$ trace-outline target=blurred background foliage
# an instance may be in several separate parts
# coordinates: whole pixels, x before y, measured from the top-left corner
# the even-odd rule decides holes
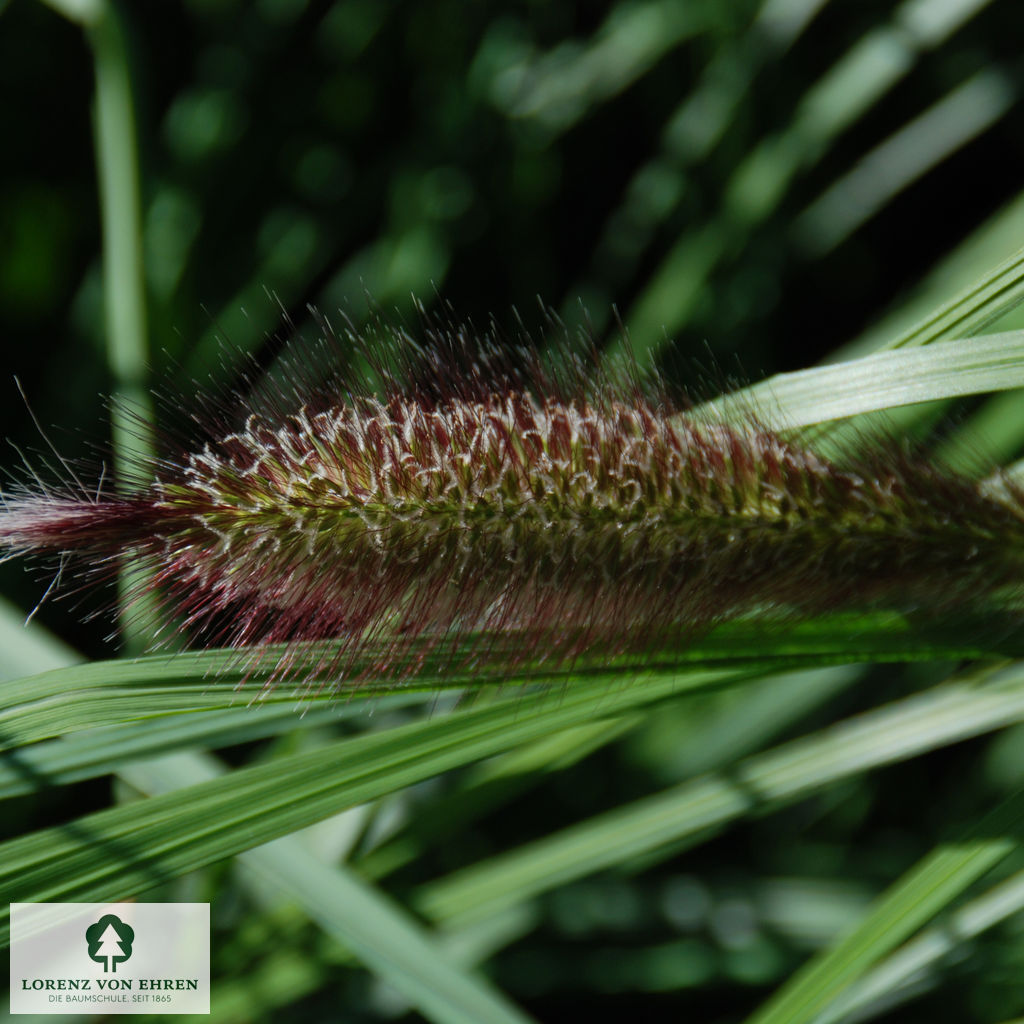
[[[414,321],[412,295],[432,306],[440,295],[463,316],[538,323],[537,295],[574,325],[586,316],[599,343],[617,345],[616,306],[640,352],[652,350],[671,372],[694,358],[755,376],[811,364],[843,345],[876,343],[1016,249],[1024,238],[1024,120],[1020,6],[1012,0],[912,0],[850,4],[817,0],[622,0],[616,3],[339,0],[186,0],[121,7],[130,55],[140,160],[150,378],[186,395],[212,374],[225,384],[219,338],[268,365],[292,331],[315,338],[309,307],[364,322],[371,302]],[[742,824],[690,854],[660,854],[554,891],[479,939],[497,982],[540,1019],[737,1021],[810,952],[828,942],[945,830],[1024,779],[1020,737],[1011,731],[838,784],[815,798]],[[102,396],[118,389],[108,365],[101,276],[103,248],[91,109],[93,58],[82,28],[35,0],[12,0],[0,9],[0,327],[7,374],[0,382],[0,432],[23,449],[40,445],[11,378],[18,374],[37,416],[71,458],[104,441]],[[686,778],[704,765],[681,738],[701,733],[691,705],[646,720],[619,742],[514,776],[445,779],[375,809],[350,845],[400,896],[438,875]],[[296,912],[252,902],[227,867],[190,878],[167,898],[214,899],[220,1020],[376,1020],[403,1016],[403,1006]],[[1000,1021],[1024,1012],[1024,919],[1017,917],[919,979],[923,997],[883,1018],[904,1021]],[[879,669],[867,683],[809,698],[799,731],[816,727],[935,678],[933,669]],[[103,779],[10,807],[9,835],[109,801]],[[109,656],[108,624],[51,601],[38,616],[88,656]],[[27,610],[41,595],[37,574],[6,564],[0,588]],[[238,762],[313,740],[315,732],[229,753]],[[723,698],[708,698],[707,723],[719,721]],[[754,750],[768,737],[721,741]],[[417,808],[426,805],[430,828],[417,826]]]

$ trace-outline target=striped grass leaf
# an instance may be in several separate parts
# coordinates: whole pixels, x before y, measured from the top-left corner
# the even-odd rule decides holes
[[[331,742],[313,750],[240,769],[226,776],[133,805],[111,808],[77,819],[74,829],[50,828],[0,844],[0,883],[12,901],[82,901],[125,898],[189,871],[289,833],[362,802],[576,724],[611,716],[696,688],[735,682],[739,673],[722,670],[697,670],[684,674],[655,674],[626,683],[598,679],[580,680],[562,691],[516,695],[483,707],[389,729],[384,732]]]
[[[530,1018],[481,977],[455,964],[434,935],[397,904],[346,867],[327,864],[311,852],[300,836],[284,836],[274,841],[239,854],[238,862],[252,889],[264,901],[271,897],[297,904],[321,928],[358,956],[359,960],[413,1003],[428,1019],[444,1024],[525,1024]],[[224,768],[214,757],[184,753],[136,765],[124,771],[123,778],[150,796],[196,786],[224,775]]]
[[[818,1014],[865,974],[869,969],[959,897],[970,886],[1020,846],[1021,829],[1024,824],[1024,794],[1017,793],[980,820],[958,840],[939,845],[886,891],[853,930],[811,961],[749,1018],[747,1024],[810,1024]]]
[[[980,393],[1024,387],[1024,330],[991,335],[936,342],[925,347],[880,352],[847,362],[782,374],[700,407],[700,414],[728,419],[748,416],[753,409],[759,420],[776,429],[804,427],[861,414],[893,409],[901,406]]]
[[[453,840],[467,819],[494,811],[496,806],[543,782],[544,773],[565,768],[596,749],[646,725],[661,728],[660,722],[639,712],[576,728],[498,756],[468,770],[461,786],[433,801],[429,820],[415,815],[395,837],[360,857],[359,869],[367,878],[380,878],[419,855]],[[713,694],[711,709],[687,704],[685,714],[671,720],[674,752],[671,774],[686,777],[720,768],[757,749],[812,710],[862,678],[864,666],[843,665],[761,678],[737,690]]]
[[[677,854],[680,848],[759,808],[807,796],[842,778],[916,756],[1024,719],[1024,665],[1016,665],[980,686],[972,679],[936,688],[738,762],[724,774],[709,774],[605,813],[430,883],[421,890],[416,904],[433,919],[464,924],[571,881],[663,848]]]
[[[126,741],[135,757],[170,750],[177,726],[169,723],[134,736],[116,730],[179,716],[193,721],[196,714],[221,714],[218,724],[195,726],[210,745],[271,721],[288,730],[288,714],[327,708],[359,707],[361,697],[375,701],[432,702],[439,687],[544,684],[556,690],[573,685],[588,666],[581,658],[573,672],[538,672],[537,676],[445,677],[426,675],[396,692],[393,684],[379,690],[365,684],[313,696],[282,684],[267,692],[260,677],[239,684],[236,652],[215,650],[68,666],[6,683],[0,691],[0,741],[4,750],[63,736],[65,743],[76,732],[104,727],[113,753]],[[928,629],[894,614],[834,615],[801,623],[738,621],[718,628],[701,640],[638,659],[626,658],[591,664],[589,675],[607,680],[599,685],[612,687],[616,678],[631,679],[644,672],[713,665],[750,672],[870,661],[895,662],[968,659],[1024,654],[1020,641],[1002,629],[965,619]],[[51,761],[45,747],[32,764],[40,771],[66,771],[76,767],[66,746]],[[92,739],[82,741],[83,763],[90,763]]]
[[[953,298],[944,303],[917,323],[890,339],[884,347],[888,349],[929,345],[941,341],[959,338],[983,331],[986,326],[1002,318],[1024,300],[1024,247],[983,275]]]
[[[930,988],[942,980],[942,967],[945,961],[973,939],[1024,910],[1024,872],[1018,871],[956,909],[938,923],[929,927],[879,963],[813,1018],[815,1024],[838,1024],[842,1021],[867,1019],[879,1013],[891,1010],[892,1006],[919,993],[922,987]]]

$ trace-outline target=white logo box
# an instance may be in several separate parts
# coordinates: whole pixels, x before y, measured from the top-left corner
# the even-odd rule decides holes
[[[11,905],[10,985],[11,1013],[32,1014],[209,1014],[210,997],[210,916],[208,903],[19,903]]]

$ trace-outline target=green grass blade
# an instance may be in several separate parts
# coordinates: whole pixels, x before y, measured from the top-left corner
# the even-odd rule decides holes
[[[889,23],[875,27],[852,44],[800,98],[789,124],[776,133],[765,137],[735,165],[726,183],[722,208],[701,225],[685,233],[651,273],[644,288],[626,316],[638,352],[657,351],[669,335],[688,322],[703,291],[726,256],[740,248],[777,209],[803,173],[821,159],[838,137],[869,112],[909,73],[924,52],[935,47],[986,6],[990,0],[908,0],[894,9]]]
[[[325,745],[318,749],[235,771],[229,776],[135,804],[104,810],[76,820],[72,825],[50,828],[0,844],[0,886],[13,902],[123,899],[183,873],[269,841],[371,799],[573,725],[620,713],[693,689],[735,681],[736,674],[721,670],[647,677],[628,684],[588,679],[564,691],[513,696],[490,705]]]
[[[490,675],[445,676],[428,671],[408,683],[359,683],[305,695],[303,684],[281,682],[268,691],[265,674],[253,673],[243,684],[238,652],[221,650],[78,665],[8,682],[0,689],[0,749],[8,749],[86,729],[117,726],[166,716],[232,710],[240,717],[246,716],[250,705],[289,707],[297,713],[344,700],[395,693],[430,701],[438,689],[544,682],[555,688],[579,685],[572,681],[595,675],[610,680],[704,665],[779,672],[794,668],[873,661],[960,660],[1024,655],[1024,647],[1011,631],[965,618],[929,629],[892,613],[834,615],[798,624],[764,620],[731,622],[692,644],[656,650],[638,657],[578,659],[573,672],[519,673],[514,679],[496,669]]]
[[[0,759],[0,799],[109,774],[136,760],[178,750],[202,747],[216,749],[290,732],[336,723],[343,715],[364,713],[362,706],[347,708],[319,708],[298,716],[290,705],[221,710],[212,710],[200,715],[174,715],[113,728],[89,730],[30,745],[15,752],[7,751]],[[382,698],[378,706],[395,706],[396,698]],[[398,706],[409,703],[409,699],[398,696]]]
[[[824,954],[814,959],[750,1018],[746,1024],[807,1024],[874,964],[962,894],[973,883],[1020,846],[1020,832],[1024,819],[1024,794],[1017,794],[985,817],[962,840],[941,845],[888,890],[858,926]]]
[[[355,952],[364,963],[400,991],[430,1019],[453,1024],[519,1024],[530,1019],[474,974],[455,967],[411,916],[349,870],[327,867],[303,849],[297,840],[286,837],[240,856],[244,867],[284,894],[299,903],[315,922]]]
[[[863,158],[845,175],[835,182],[796,219],[793,231],[813,256],[820,257],[844,241],[904,189],[988,129],[1011,109],[1015,100],[1015,90],[1008,76],[997,70],[985,69],[958,86],[920,115],[903,126]]]
[[[839,780],[1024,719],[1024,665],[1016,665],[982,687],[968,683],[944,686],[847,721],[842,724],[736,763],[726,775],[707,775],[595,817],[507,853],[476,864],[422,888],[417,903],[433,919],[462,924],[499,911],[533,895],[661,848],[678,849],[679,843],[721,826],[771,802],[797,799]]]
[[[972,296],[983,280],[999,270],[1011,254],[1015,253],[1024,234],[1024,192],[998,210],[953,251],[932,267],[895,308],[886,312],[852,340],[831,353],[825,361],[836,362],[856,358],[885,348],[900,347],[907,343],[900,341],[952,303],[962,302],[967,316],[947,337],[965,336],[978,333],[988,324],[1001,324],[1005,330],[1020,327],[1019,313],[1012,313],[1012,294],[1009,307],[1000,309],[998,304],[989,308],[982,296],[979,319],[975,323],[967,306],[976,309]],[[1019,264],[1017,273],[1024,276],[1024,264]],[[987,268],[980,279],[979,268]],[[944,334],[932,340],[943,340]],[[1011,292],[1014,285],[1008,281]]]
[[[659,714],[653,722],[641,712],[566,731],[484,762],[466,773],[464,787],[435,801],[429,820],[415,816],[398,835],[359,858],[359,870],[368,878],[380,878],[429,849],[435,849],[453,840],[472,817],[489,812],[544,781],[543,773],[562,769],[594,750],[647,723],[657,734],[671,730],[672,748],[668,763],[659,755],[659,772],[687,778],[719,767],[761,748],[767,740],[863,675],[861,666],[837,666],[829,668],[775,676],[755,681],[740,690],[715,694],[715,712],[708,714],[688,703],[666,724]]]
[[[115,388],[111,405],[112,449],[116,479],[123,488],[141,465],[150,465],[155,455],[151,432],[154,423],[153,402],[148,387],[149,348],[143,243],[141,186],[129,36],[117,3],[108,2],[99,7],[99,15],[87,22],[86,34],[93,50],[95,83],[95,142],[103,240],[103,278],[107,357]],[[126,559],[121,566],[119,626],[127,651],[141,652],[151,638],[149,626],[157,614],[156,600],[139,567]]]
[[[698,6],[681,5],[663,0],[644,0],[637,4],[616,6],[579,51],[569,54],[563,46],[535,57],[526,68],[516,67],[517,88],[493,86],[496,103],[507,116],[537,123],[545,134],[555,135],[567,130],[590,111],[617,95],[645,73],[671,50],[708,27],[706,12]]]
[[[345,867],[327,865],[315,856],[299,837],[287,836],[239,855],[239,863],[261,896],[277,895],[297,904],[312,920],[354,953],[368,967],[409,999],[427,1018],[442,1024],[524,1024],[529,1018],[490,985],[470,971],[460,970],[442,950],[435,937],[390,899]],[[123,774],[127,781],[148,794],[169,792],[223,776],[223,770],[215,759],[198,755],[180,754],[132,767]]]
[[[841,1021],[853,1019],[861,1020],[872,1014],[871,1008],[884,1006],[887,1011],[897,999],[918,994],[921,989],[920,980],[923,972],[936,983],[942,979],[942,962],[959,948],[980,934],[1024,910],[1024,872],[1018,872],[1006,880],[952,912],[947,920],[926,930],[888,957],[865,975],[841,997],[832,1002],[826,1011],[814,1017],[814,1024],[837,1024]]]
[[[1002,317],[1024,300],[1024,247],[952,299],[942,305],[932,313],[891,340],[885,347],[890,349],[926,345],[979,332],[987,325]]]
[[[747,416],[753,411],[764,425],[780,429],[809,426],[864,413],[879,411],[916,403],[1024,387],[1024,330],[934,343],[922,348],[907,348],[880,352],[855,360],[778,375],[736,393],[698,407],[698,414],[732,419]]]

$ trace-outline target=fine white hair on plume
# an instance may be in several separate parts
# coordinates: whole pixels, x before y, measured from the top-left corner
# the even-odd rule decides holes
[[[684,646],[698,631],[741,615],[770,612],[792,617],[843,609],[884,608],[930,612],[1016,603],[1024,573],[1024,495],[1007,479],[996,489],[943,467],[897,441],[873,443],[843,463],[824,458],[799,439],[765,428],[753,412],[742,422],[713,421],[685,409],[658,381],[642,380],[634,365],[615,372],[588,349],[561,344],[547,361],[521,337],[509,348],[491,327],[480,336],[467,323],[425,320],[421,337],[381,329],[372,344],[350,328],[321,342],[343,368],[316,378],[295,359],[270,383],[255,383],[243,398],[201,400],[193,421],[202,434],[180,453],[133,468],[139,483],[130,491],[88,492],[76,476],[46,486],[33,476],[6,497],[0,517],[0,552],[74,558],[85,575],[110,575],[122,552],[130,551],[168,620],[180,623],[194,645],[231,647],[258,661],[273,652],[272,678],[302,663],[309,680],[406,679],[427,664],[461,670],[495,660],[511,671],[530,662],[553,668],[587,659]]]

